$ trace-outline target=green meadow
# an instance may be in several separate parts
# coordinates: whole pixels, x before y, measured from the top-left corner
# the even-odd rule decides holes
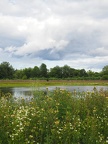
[[[72,86],[94,86],[98,85],[103,86],[108,86],[108,80],[48,80],[50,81],[42,80],[0,80],[0,87],[29,87],[34,86],[32,87],[37,86],[54,86],[65,85],[69,86],[67,85]]]
[[[34,97],[29,100],[21,98],[19,99],[13,98],[10,93],[5,94],[0,97],[0,144],[107,144],[108,142],[108,91],[105,91],[101,88],[99,92],[95,87],[90,93],[89,91],[85,92],[77,92],[74,90],[73,92],[65,91],[67,90],[56,89],[53,91],[48,91],[48,87],[45,91],[38,90],[34,92]]]

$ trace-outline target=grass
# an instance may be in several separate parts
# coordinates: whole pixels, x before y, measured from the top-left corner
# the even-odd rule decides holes
[[[91,92],[86,92],[78,93],[74,90],[72,93],[65,90],[56,89],[50,93],[47,88],[46,91],[35,91],[34,96],[29,102],[25,99],[13,99],[12,95],[8,93],[0,98],[0,144],[57,144],[108,144],[108,91],[101,90],[99,92],[95,89]]]
[[[58,86],[62,85],[77,86],[86,86],[84,85],[89,86],[95,86],[97,85],[108,86],[108,80],[48,80],[50,81],[42,80],[0,80],[0,87],[24,87],[39,86]]]

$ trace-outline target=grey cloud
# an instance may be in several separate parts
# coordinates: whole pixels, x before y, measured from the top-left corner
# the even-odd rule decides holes
[[[68,45],[66,47],[62,52],[64,53],[64,55],[72,53],[73,54],[78,54],[76,53],[83,54],[88,55],[88,56],[92,54],[92,53],[89,52],[92,51],[90,52],[95,51],[93,50],[97,48],[98,47],[102,46],[102,44],[100,42],[100,37],[101,33],[95,32],[90,33],[92,34],[85,34],[85,32],[81,33],[77,33],[77,35],[75,31],[74,33],[68,34],[70,35],[69,38],[70,36],[70,41]]]
[[[73,65],[78,67],[81,60],[82,60],[82,67],[86,68],[91,67],[91,68],[96,67],[102,67],[102,65],[108,63],[108,56],[107,58],[108,50],[108,30],[107,32],[108,26],[108,1],[106,0],[101,1],[97,0],[37,0],[39,1],[34,0],[30,1],[24,0],[1,0],[0,3],[0,53],[2,51],[1,57],[4,61],[7,54],[7,60],[13,59],[21,62],[25,64],[26,62],[31,64],[35,58],[41,60],[49,62],[54,63],[60,62],[60,65],[64,60],[68,65],[69,61],[75,64]],[[95,64],[92,67],[93,59]]]
[[[52,54],[51,50],[52,52],[52,49],[48,49],[46,50],[42,50],[38,52],[35,54],[33,54],[33,57],[39,57],[44,60],[49,60],[53,61],[53,60],[57,61],[62,59],[60,52],[53,52]]]
[[[25,40],[21,39],[17,39],[13,38],[9,37],[11,38],[4,36],[6,37],[0,36],[0,47],[4,49],[4,48],[13,46],[14,47],[18,47],[22,46],[25,42]]]

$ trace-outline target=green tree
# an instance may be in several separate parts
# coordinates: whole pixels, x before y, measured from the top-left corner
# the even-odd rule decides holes
[[[47,76],[47,68],[46,64],[42,63],[40,67],[40,76],[46,78],[47,78],[48,74]]]
[[[9,62],[2,62],[0,65],[0,79],[12,79],[14,74],[14,69],[10,64]]]
[[[22,69],[20,70],[15,70],[14,77],[16,79],[23,79],[24,75],[24,73]]]
[[[62,68],[58,66],[55,67],[50,69],[50,77],[61,78],[62,78]]]
[[[108,80],[108,65],[107,65],[105,66],[104,66],[101,72],[101,79],[106,80]]]
[[[40,70],[36,65],[32,70],[32,76],[33,78],[40,77]]]
[[[75,69],[74,73],[74,77],[79,77],[80,75],[80,70],[76,69]]]
[[[108,80],[108,75],[103,75],[102,78],[102,80]]]
[[[102,70],[102,74],[108,75],[108,65],[104,66]]]
[[[75,69],[74,68],[70,68],[70,77],[74,77],[75,75]]]
[[[32,77],[32,68],[25,68],[23,71],[24,76],[28,77],[26,78],[28,79]]]
[[[79,72],[79,76],[82,77],[86,77],[87,75],[87,71],[86,73],[85,69],[81,69]]]
[[[70,66],[66,65],[65,64],[62,68],[62,76],[63,78],[67,78],[71,76],[71,70]]]

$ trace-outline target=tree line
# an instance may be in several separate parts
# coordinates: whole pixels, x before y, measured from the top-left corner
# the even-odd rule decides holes
[[[90,70],[86,71],[85,69],[79,69],[71,68],[71,67],[67,65],[61,66],[63,67],[58,66],[52,67],[54,68],[47,69],[47,65],[43,63],[39,66],[41,67],[35,66],[32,68],[28,67],[30,68],[18,69],[14,69],[12,65],[8,62],[2,62],[0,65],[0,79],[44,79],[48,80],[53,79],[73,79],[81,80],[79,79],[90,80],[97,80],[101,79],[104,80],[108,80],[108,65],[104,66],[101,72],[94,72]]]

